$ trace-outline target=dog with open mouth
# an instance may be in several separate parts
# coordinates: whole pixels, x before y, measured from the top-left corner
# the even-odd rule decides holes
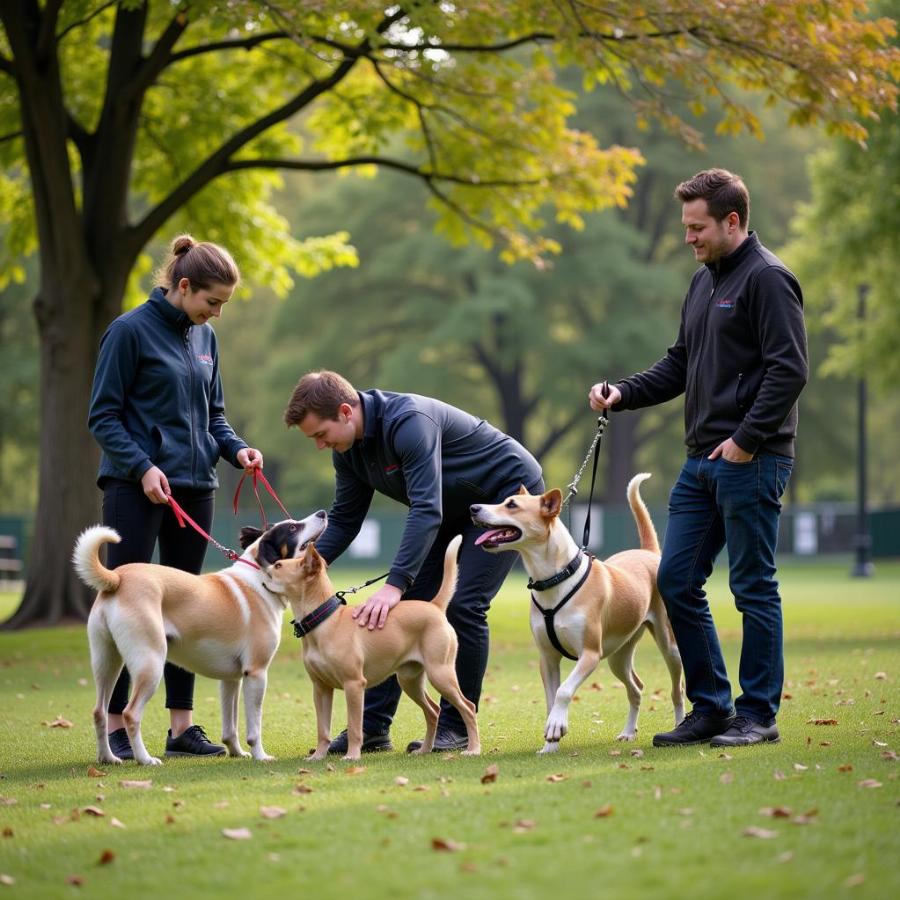
[[[317,746],[308,759],[323,760],[329,749],[334,689],[344,690],[347,708],[347,760],[361,758],[364,689],[380,683],[394,673],[403,691],[422,709],[426,720],[426,735],[416,754],[429,754],[433,748],[440,708],[426,691],[425,676],[438,692],[458,710],[466,726],[468,741],[465,755],[480,754],[480,742],[475,705],[461,693],[455,669],[457,637],[445,614],[455,588],[460,535],[449,543],[444,558],[444,572],[439,591],[430,602],[413,599],[404,600],[391,611],[384,628],[361,628],[332,586],[324,560],[312,543],[299,558],[276,561],[266,569],[267,586],[288,599],[295,616],[295,633],[304,639],[303,661],[313,685],[317,725]]]
[[[131,675],[134,692],[122,715],[136,762],[156,766],[162,761],[148,753],[141,736],[142,710],[158,686],[166,658],[188,670],[220,681],[223,742],[232,756],[251,756],[257,760],[273,760],[263,749],[261,726],[268,667],[280,643],[285,601],[265,586],[264,567],[278,560],[297,556],[327,528],[327,514],[321,510],[302,520],[284,520],[265,530],[244,527],[241,534],[242,555],[229,567],[218,572],[198,576],[170,567],[149,563],[130,563],[111,570],[102,565],[98,554],[103,543],[120,541],[120,536],[111,528],[96,525],[87,529],[78,537],[73,555],[74,568],[83,582],[99,592],[89,615],[87,627],[97,698],[93,714],[100,763],[121,763],[111,751],[107,733],[107,709],[111,694],[124,663]],[[237,735],[238,697],[243,686],[249,755],[241,747]]]
[[[628,718],[617,740],[628,741],[635,739],[643,685],[633,668],[634,648],[645,630],[651,631],[671,676],[671,692],[676,726],[684,717],[681,658],[656,580],[661,553],[656,532],[638,488],[650,475],[642,472],[630,480],[626,495],[640,535],[640,548],[617,553],[603,562],[580,550],[559,517],[563,496],[557,488],[535,496],[524,488],[497,505],[476,504],[469,508],[474,524],[487,529],[475,542],[489,552],[519,551],[528,575],[532,598],[530,626],[540,653],[540,669],[548,708],[542,753],[556,752],[562,737],[568,732],[568,707],[576,691],[604,657],[616,677],[624,684],[629,702]],[[570,675],[561,684],[560,663],[563,656],[576,661]]]

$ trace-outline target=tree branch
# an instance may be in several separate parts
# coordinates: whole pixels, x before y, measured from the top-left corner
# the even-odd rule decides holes
[[[212,42],[208,44],[198,45],[170,54],[167,64],[172,64],[187,58],[211,52],[216,52],[222,50],[244,50],[248,51],[265,42],[282,39],[289,39],[290,35],[284,31],[276,31],[264,33],[241,39]]]
[[[41,18],[41,23],[35,46],[35,53],[37,58],[42,61],[47,59],[55,42],[55,35],[56,25],[63,0],[48,0],[44,8]]]
[[[101,14],[111,7],[115,6],[118,0],[109,0],[83,19],[73,22],[56,36],[57,43],[59,43],[72,31],[85,25],[97,16]]]

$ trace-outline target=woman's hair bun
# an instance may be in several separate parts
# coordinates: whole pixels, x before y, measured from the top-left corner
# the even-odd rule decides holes
[[[171,247],[171,252],[176,256],[180,256],[188,252],[191,248],[195,246],[195,242],[191,235],[187,234],[183,234],[176,237],[173,241]]]

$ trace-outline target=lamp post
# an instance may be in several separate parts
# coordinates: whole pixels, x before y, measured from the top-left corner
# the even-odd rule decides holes
[[[867,478],[866,407],[867,394],[865,375],[860,376],[857,388],[857,404],[858,408],[857,431],[857,520],[855,540],[855,562],[851,572],[852,577],[870,577],[874,571],[871,559],[871,535],[869,530],[867,504]],[[858,320],[861,333],[863,328],[866,314],[866,301],[869,290],[869,284],[860,284],[858,290]]]

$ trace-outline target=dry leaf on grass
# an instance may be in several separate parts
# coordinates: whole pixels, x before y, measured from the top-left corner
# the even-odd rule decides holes
[[[881,753],[881,758],[887,761],[895,761],[898,759],[898,755],[896,751],[890,750],[886,750]]]
[[[874,779],[865,779],[857,783],[859,788],[878,788],[882,787],[882,783]]]
[[[848,763],[838,766],[838,772],[849,772],[853,771],[853,764]]]
[[[361,774],[366,771],[366,767],[362,766],[352,766],[345,769],[345,774],[353,776]]]
[[[535,828],[536,824],[535,820],[527,819],[519,819],[516,823],[513,829],[513,833],[524,833]]]
[[[223,836],[232,840],[251,840],[252,834],[248,828],[242,827],[243,828],[229,829],[223,829],[222,832]]]
[[[313,792],[313,788],[305,784],[301,783],[294,787],[292,793],[296,795],[300,795],[309,794]]]
[[[108,849],[104,849],[101,854],[98,860],[98,865],[106,865],[114,861],[116,857],[114,851]]]
[[[566,780],[567,776],[562,773],[557,773],[546,776],[546,781],[553,783],[557,783]]]
[[[60,728],[67,729],[73,727],[73,723],[59,715],[58,715],[56,719],[52,721],[43,721],[42,724],[51,728]]]
[[[120,820],[115,817],[111,817],[110,821],[110,825],[113,827],[125,829],[126,827]]]
[[[404,776],[397,776],[394,780],[395,785],[400,786],[405,786],[409,783],[409,779]]]
[[[131,779],[129,780],[121,780],[119,783],[121,787],[128,789],[150,789],[153,783],[152,780],[139,780]]]
[[[87,806],[82,809],[84,814],[89,815],[93,817],[104,817],[105,815],[104,811],[98,807],[94,806]]]
[[[270,819],[274,819],[282,817],[286,814],[286,810],[280,807],[274,806],[260,806],[260,814],[265,818]]]
[[[107,773],[98,769],[93,765],[88,768],[87,773],[88,777],[99,778],[104,777]]]
[[[465,849],[465,844],[450,839],[438,838],[432,838],[431,845],[433,850],[447,852],[456,852]]]
[[[742,832],[742,836],[763,839],[771,839],[777,837],[777,831],[766,829],[755,826],[747,826]]]
[[[765,816],[776,818],[790,818],[792,814],[792,811],[789,807],[779,806],[773,807],[763,807],[759,809],[759,814]]]
[[[816,718],[807,720],[807,724],[811,724],[819,726],[834,726],[838,725],[838,720],[833,718]]]
[[[608,803],[604,803],[595,813],[594,818],[604,818],[608,817],[612,815],[614,810],[612,804]]]
[[[66,877],[66,883],[73,886],[82,886],[84,883],[84,877],[76,874],[71,874]]]
[[[481,777],[481,783],[484,784],[492,783],[496,782],[499,772],[499,768],[497,764],[491,764],[486,769],[484,773]]]
[[[14,877],[4,873],[0,873],[0,884],[7,886],[11,886],[15,884],[15,879]]]

